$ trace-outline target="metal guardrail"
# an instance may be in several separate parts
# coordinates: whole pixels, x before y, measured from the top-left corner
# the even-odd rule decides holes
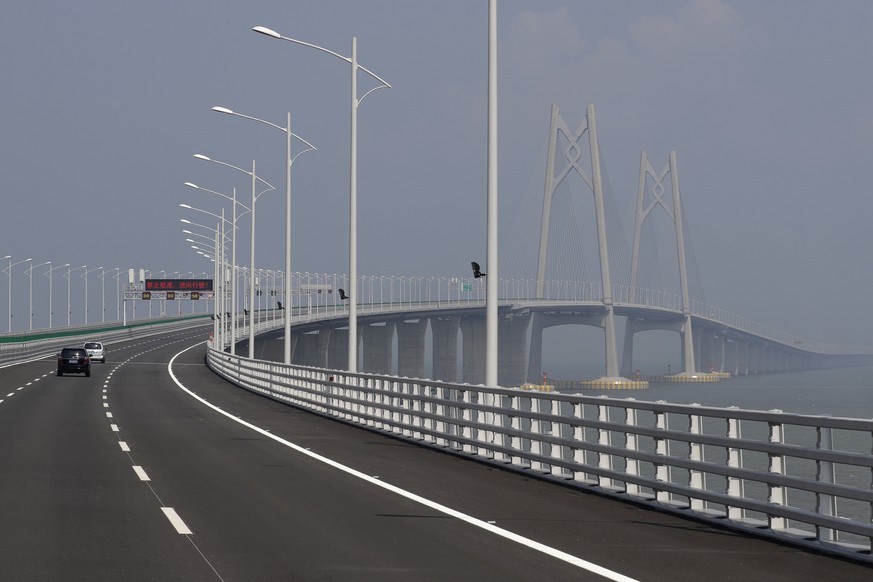
[[[839,418],[625,400],[450,383],[293,366],[238,357],[210,348],[206,362],[214,371],[240,387],[319,414],[540,477],[647,504],[748,533],[873,563],[870,544],[873,537],[873,420]]]
[[[125,326],[119,323],[105,323],[51,330],[43,330],[30,334],[19,334],[15,336],[16,341],[0,342],[0,365],[15,362],[25,361],[54,355],[61,348],[73,345],[79,345],[88,340],[98,340],[105,343],[124,339],[144,337],[174,329],[186,329],[192,327],[204,326],[208,321],[208,316],[200,316],[176,318],[166,318],[136,321]]]

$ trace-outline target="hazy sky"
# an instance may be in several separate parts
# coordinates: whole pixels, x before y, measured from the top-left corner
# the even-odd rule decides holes
[[[255,159],[260,175],[280,189],[258,199],[258,266],[279,268],[284,262],[284,137],[266,126],[210,111],[217,104],[282,125],[290,110],[294,131],[319,148],[296,159],[293,174],[293,270],[344,273],[348,267],[349,65],[322,53],[251,32],[256,24],[349,55],[352,35],[357,37],[359,62],[393,84],[368,96],[359,109],[359,274],[467,276],[471,259],[485,260],[487,0],[259,0],[109,1],[12,0],[0,13],[0,193],[0,256],[93,266],[211,272],[211,265],[188,248],[178,219],[210,220],[177,208],[183,202],[218,213],[222,199],[183,186],[186,181],[229,194],[235,186],[241,197],[250,195],[250,184],[242,173],[192,158],[196,152],[245,168]],[[543,184],[537,165],[547,137],[550,105],[556,102],[569,126],[578,127],[588,103],[595,103],[602,156],[620,206],[632,212],[642,149],[659,169],[675,149],[685,208],[708,303],[812,340],[871,346],[870,291],[873,205],[869,170],[873,153],[872,2],[774,0],[538,1],[502,0],[498,3],[500,235],[505,240],[529,185]],[[26,290],[19,266],[15,270],[16,298]]]

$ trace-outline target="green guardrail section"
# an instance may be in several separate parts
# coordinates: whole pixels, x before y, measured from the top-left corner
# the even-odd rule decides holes
[[[70,337],[124,330],[130,330],[157,324],[175,323],[200,319],[209,319],[211,315],[193,315],[169,319],[151,320],[125,324],[120,324],[65,330],[43,330],[31,333],[0,336],[0,344],[23,343],[37,340]]]

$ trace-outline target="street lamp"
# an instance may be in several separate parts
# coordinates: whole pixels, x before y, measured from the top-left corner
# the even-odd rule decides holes
[[[101,272],[98,276],[101,281],[101,323],[105,323],[105,276],[107,271],[111,272],[113,270],[117,271],[120,269],[118,268],[105,269],[101,268]]]
[[[14,266],[33,260],[30,258],[17,262],[13,262],[10,255],[6,257],[3,258],[9,258],[9,265],[4,270],[8,275],[8,332],[11,333],[12,313],[12,270]]]
[[[256,205],[257,198],[262,194],[271,190],[277,190],[270,183],[257,176],[255,170],[255,160],[252,161],[252,168],[251,172],[231,164],[210,158],[201,154],[195,154],[194,157],[202,160],[216,163],[237,170],[250,176],[252,188],[250,213],[251,212],[250,268],[254,271],[255,255],[255,227]],[[249,358],[254,358],[254,335],[255,329],[254,322],[256,315],[253,305],[250,305],[249,334]],[[250,278],[250,287],[249,291],[250,299],[254,297],[254,280]],[[268,188],[258,194],[257,190],[257,181],[261,182]],[[234,270],[234,292],[232,295],[232,304],[236,294],[235,269]]]
[[[231,301],[230,316],[229,321],[225,321],[225,325],[221,327],[222,334],[226,333],[228,325],[230,329],[230,353],[235,355],[236,335],[236,251],[236,232],[238,228],[235,222],[237,217],[234,203],[234,211],[235,219],[233,223],[224,218],[224,207],[220,215],[201,209],[197,208],[185,203],[179,203],[180,207],[200,212],[220,219],[221,255],[221,267],[216,270],[222,275],[221,288],[225,291],[225,270],[227,265],[225,253],[227,237],[224,230],[226,223],[231,223],[231,239],[232,254],[230,280],[231,286],[230,297]],[[181,219],[183,223],[204,228],[212,232],[214,236],[219,236],[216,229]],[[222,310],[215,310],[223,316],[228,312],[226,302],[227,298],[222,293]],[[233,200],[235,200],[235,190]],[[222,350],[224,345],[222,342]]]
[[[116,273],[113,277],[116,281],[116,321],[120,319],[120,267],[116,267],[118,268],[106,269],[101,275],[101,279],[103,279],[104,291],[104,299],[105,297],[105,276],[106,272],[116,271]],[[103,320],[105,323],[105,303],[104,301],[103,312]]]
[[[87,269],[86,265],[72,269],[68,266],[67,272],[65,276],[67,279],[67,327],[71,326],[71,273],[80,269]]]
[[[45,275],[49,277],[49,324],[48,326],[50,330],[52,327],[53,304],[52,297],[52,272],[57,269],[71,266],[68,262],[67,264],[54,267],[50,268]]]
[[[11,255],[7,255],[1,258],[0,259],[1,260],[11,259]],[[4,268],[3,270],[5,273],[6,268]],[[11,267],[10,270],[11,272]]]
[[[89,270],[85,270],[81,276],[85,281],[84,306],[84,322],[86,326],[88,323],[88,278],[88,274],[103,269],[103,267],[99,267]]]
[[[364,98],[378,89],[391,87],[389,83],[368,69],[358,64],[357,58],[356,37],[352,37],[351,50],[351,57],[345,57],[335,52],[320,46],[283,36],[271,29],[261,26],[255,26],[254,31],[276,39],[283,40],[315,49],[331,55],[351,64],[351,118],[350,141],[350,189],[349,264],[349,329],[348,370],[353,373],[357,371],[357,212],[357,109]],[[359,99],[357,88],[357,72],[359,68],[381,84],[366,92]]]
[[[184,219],[179,219],[182,223],[203,228],[214,234],[213,248],[211,255],[192,246],[196,252],[214,263],[214,291],[213,310],[214,314],[213,331],[213,349],[217,343],[223,352],[224,346],[223,334],[227,325],[219,326],[219,317],[223,317],[226,311],[225,282],[225,275],[224,271],[226,261],[225,252],[227,237],[225,233],[225,225],[227,221],[224,217],[224,208],[222,208],[218,224],[213,228]],[[220,298],[222,302],[222,308],[218,308]],[[211,215],[207,211],[201,211]]]
[[[33,327],[32,326],[33,311],[32,300],[32,288],[33,290],[32,273],[33,269],[39,267],[51,264],[51,261],[48,261],[38,265],[31,265],[25,272],[29,279],[29,317],[28,330],[32,331]]]
[[[236,188],[233,189],[233,195],[229,196],[220,192],[202,187],[190,182],[185,182],[185,185],[195,189],[202,190],[222,197],[231,201],[233,212],[231,240],[231,269],[232,267],[231,277],[231,355],[235,354],[236,334],[236,327],[235,320],[238,308],[237,303],[237,275],[236,242],[237,220],[247,212],[251,212],[250,208],[240,203],[236,199]],[[247,210],[238,216],[236,209],[238,205]],[[200,154],[194,154],[199,159],[203,159],[207,161],[214,161],[209,158]],[[216,163],[225,163],[216,161]]]
[[[286,276],[290,281],[291,265],[291,168],[295,159],[303,153],[318,150],[315,146],[291,131],[291,113],[287,112],[286,128],[255,117],[238,113],[225,107],[212,107],[214,111],[244,118],[267,125],[285,133],[286,137],[286,189],[285,246],[285,270]],[[290,312],[287,312],[284,322],[284,356],[283,360],[286,365],[291,363],[291,327]],[[306,144],[307,148],[295,155],[291,156],[291,148],[292,138],[296,138]],[[285,290],[285,305],[290,309],[292,299],[289,285]]]

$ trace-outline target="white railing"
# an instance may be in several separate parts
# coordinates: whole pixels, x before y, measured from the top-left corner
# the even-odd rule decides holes
[[[873,534],[873,421],[684,405],[535,392],[311,368],[247,359],[209,348],[207,362],[214,371],[243,388],[310,411],[399,437],[582,488],[594,487],[603,492],[719,523],[739,530],[829,552],[873,561],[870,551]]]
[[[392,276],[375,276],[363,275],[358,280],[358,295],[359,313],[419,310],[485,305],[487,278]],[[294,273],[292,279],[292,307],[296,315],[294,321],[305,321],[347,314],[347,302],[340,299],[338,289],[348,290],[348,278],[344,275],[317,273]],[[873,355],[873,348],[866,346],[835,346],[810,341],[701,302],[691,300],[689,307],[691,315],[710,320],[713,325],[723,326],[791,347],[821,354],[844,354],[848,353]],[[603,296],[600,284],[596,282],[549,280],[543,282],[544,298],[537,298],[537,281],[533,279],[500,279],[498,293],[501,303],[602,303]],[[613,285],[612,301],[617,306],[654,308],[682,313],[682,301],[679,295],[657,290]],[[275,314],[274,303],[269,305],[266,300],[261,310]],[[274,298],[281,299],[284,291],[276,289]]]

